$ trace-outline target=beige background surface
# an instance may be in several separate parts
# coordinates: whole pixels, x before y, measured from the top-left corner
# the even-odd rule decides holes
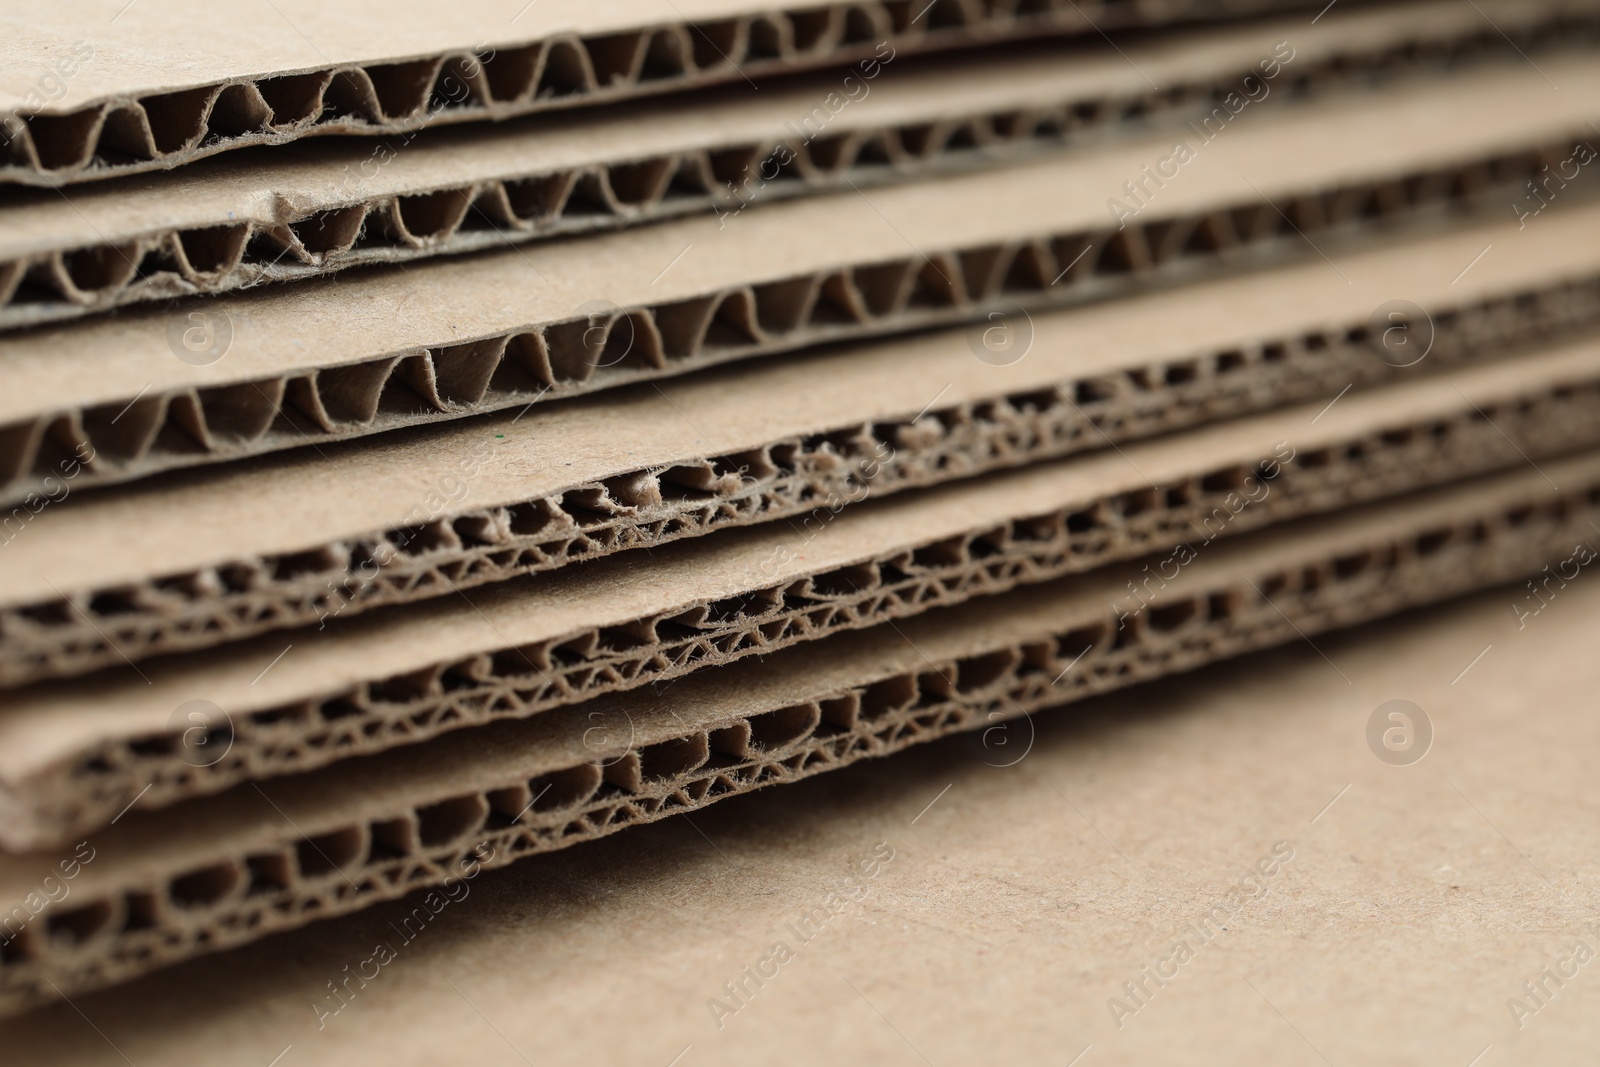
[[[312,1001],[370,954],[416,901],[391,904],[7,1022],[8,1062],[90,1064],[606,1063],[651,1065],[774,1062],[986,1063],[1006,1052],[1018,1063],[1506,1064],[1585,1061],[1600,1023],[1600,963],[1591,960],[1517,1030],[1506,1003],[1580,941],[1597,948],[1594,756],[1600,728],[1590,713],[1599,686],[1600,584],[1586,570],[1518,631],[1513,588],[1038,717],[1028,754],[1012,767],[987,766],[963,737],[481,876],[319,1031]],[[1253,898],[1118,1030],[1106,1005],[1284,839],[1295,854]],[[1436,729],[1431,751],[1414,766],[1388,767],[1367,750],[1365,724],[1376,706],[1395,697],[1417,702]],[[707,1002],[783,940],[796,956],[718,1029]],[[786,926],[856,884],[867,888],[805,944]],[[870,879],[858,867],[882,841],[895,853]]]

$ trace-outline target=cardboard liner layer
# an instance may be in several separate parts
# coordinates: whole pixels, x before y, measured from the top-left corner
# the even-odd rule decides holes
[[[1072,453],[1237,415],[1521,350],[1536,340],[1600,324],[1600,218],[1594,222],[1542,228],[1491,227],[1345,261],[1353,285],[1331,285],[1321,261],[1237,284],[1209,284],[1137,301],[1038,318],[1026,358],[1001,366],[978,361],[961,333],[825,354],[801,363],[765,363],[681,383],[669,395],[637,389],[574,403],[535,420],[507,414],[392,439],[384,450],[340,449],[286,455],[245,468],[33,510],[20,507],[0,521],[0,682],[15,684],[344,616],[714,530],[838,508],[841,503]],[[1385,311],[1399,292],[1427,307],[1407,337],[1393,337]],[[1454,264],[1472,262],[1487,244],[1496,248],[1453,284]]]
[[[290,773],[500,718],[522,717],[810,640],[1123,560],[1162,548],[1194,555],[1225,535],[1600,443],[1600,345],[1592,343],[1471,373],[1347,399],[1319,417],[1319,404],[1084,459],[1039,467],[820,516],[807,531],[780,525],[740,531],[654,554],[645,569],[619,559],[493,588],[470,603],[450,599],[313,633],[152,664],[149,669],[14,693],[0,722],[0,842],[11,849],[61,842],[103,824],[136,802],[149,808],[245,780]],[[1132,581],[1124,599],[1137,608]]]
[[[402,144],[322,143],[315,152],[278,151],[263,158],[229,158],[166,175],[82,190],[69,199],[43,193],[0,206],[0,328],[36,324],[138,301],[224,291],[264,281],[303,278],[361,264],[404,261],[705,211],[732,217],[748,204],[846,185],[862,186],[1021,157],[1111,133],[1205,119],[1243,86],[1253,100],[1322,90],[1487,58],[1519,60],[1500,35],[1473,9],[1450,1],[1376,12],[1329,13],[1306,40],[1303,18],[1129,45],[1122,55],[1064,56],[1061,49],[915,63],[843,97],[836,74],[681,105],[655,102],[621,112],[565,116],[539,124],[433,131]],[[1600,10],[1581,17],[1534,7],[1518,8],[1513,31],[1524,53],[1600,38]]]
[[[1559,491],[1532,469],[1224,542],[1157,590],[1136,617],[1118,611],[1122,575],[1086,575],[697,675],[646,700],[615,696],[525,722],[504,723],[290,780],[163,812],[134,814],[96,839],[74,887],[74,906],[33,916],[19,904],[20,922],[0,955],[0,998],[12,1008],[125,979],[186,956],[221,949],[538,852],[549,851],[775,783],[790,781],[934,738],[1288,641],[1529,574],[1591,539],[1600,510],[1600,456],[1546,466]],[[0,873],[0,899],[24,899],[55,866],[52,853],[8,859]]]
[[[1172,138],[1133,142],[1072,158],[911,185],[759,206],[720,233],[717,219],[696,218],[587,239],[538,246],[218,298],[176,313],[149,311],[18,336],[0,363],[0,484],[14,500],[67,464],[85,460],[102,481],[531,403],[822,343],[962,321],[1008,306],[1048,307],[1108,297],[1235,267],[1302,259],[1410,223],[1435,225],[1471,208],[1502,214],[1529,182],[1574,159],[1573,127],[1593,135],[1580,105],[1600,71],[1562,69],[1572,88],[1549,102],[1545,82],[1504,71],[1388,95],[1379,107],[1312,105],[1217,136],[1170,182],[1140,175],[1153,161],[1174,163]],[[1136,178],[1152,194],[1135,217],[1115,221],[1102,205]],[[1560,201],[1571,205],[1588,191],[1581,180]]]
[[[177,165],[245,144],[279,144],[312,134],[398,132],[441,123],[493,119],[793,70],[848,63],[889,53],[1029,38],[1042,33],[1083,33],[1301,7],[1295,0],[1192,0],[1178,5],[1105,0],[979,3],[975,0],[937,0],[920,8],[909,0],[859,0],[774,11],[742,3],[672,5],[679,18],[663,24],[655,6],[554,4],[567,12],[547,15],[563,31],[544,38],[469,40],[474,28],[498,36],[507,26],[504,9],[472,4],[431,40],[455,38],[456,46],[431,54],[396,55],[288,70],[242,66],[208,84],[195,84],[196,55],[172,50],[187,34],[169,31],[151,51],[176,69],[150,73],[152,83],[74,106],[63,100],[46,112],[27,100],[29,71],[51,72],[34,56],[49,55],[96,80],[94,37],[103,37],[111,11],[69,49],[70,34],[37,43],[24,61],[28,41],[10,39],[7,85],[0,181],[49,185]],[[374,23],[405,24],[418,2],[369,11],[330,48],[342,51],[350,41],[371,41]],[[215,16],[192,4],[190,34]],[[151,53],[119,41],[140,59],[123,66],[143,70]],[[605,33],[582,32],[598,20],[620,22]],[[66,81],[69,101],[79,93],[74,79]],[[633,17],[615,17],[631,6]]]

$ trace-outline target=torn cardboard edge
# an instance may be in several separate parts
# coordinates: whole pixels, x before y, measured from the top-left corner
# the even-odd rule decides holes
[[[172,5],[147,17],[161,29],[152,36],[141,12],[102,19],[56,15],[7,27],[0,123],[7,135],[0,149],[0,182],[54,185],[179,165],[249,144],[280,144],[314,134],[395,133],[443,123],[489,120],[812,68],[871,61],[874,57],[1036,37],[1214,20],[1299,7],[1297,0],[1203,0],[1184,9],[1101,0],[983,5],[974,0],[865,0],[771,11],[736,0],[704,0],[668,5],[550,0],[522,12],[528,20],[516,38],[506,40],[505,11],[480,0],[443,22],[421,2],[343,5],[297,12],[301,22],[332,22],[326,44],[304,53],[304,34],[288,35],[280,12],[247,36],[239,32],[260,19],[240,11],[223,34],[212,12]],[[214,38],[205,53],[173,49],[203,23]],[[397,36],[413,46],[378,59],[365,51]],[[357,41],[364,57],[328,65],[327,50],[349,53]],[[551,36],[522,36],[538,25],[550,27]],[[55,101],[40,100],[43,90],[58,86]],[[280,65],[286,48],[299,59]]]
[[[1333,12],[1304,40],[1304,20],[1281,20],[1129,44],[1122,55],[1064,56],[1060,46],[906,61],[886,79],[851,76],[844,96],[837,72],[774,85],[758,95],[735,90],[684,104],[659,101],[535,122],[429,131],[403,143],[324,142],[250,158],[229,157],[155,176],[58,195],[39,193],[0,207],[0,328],[36,325],[131,303],[247,287],[263,281],[301,279],[365,264],[402,262],[709,211],[734,219],[748,205],[847,185],[859,187],[1015,159],[1111,135],[1202,122],[1230,93],[1267,98],[1361,87],[1438,68],[1506,58],[1505,40],[1478,13],[1455,3],[1435,2],[1386,11]],[[1510,27],[1533,54],[1600,37],[1600,11],[1576,23],[1568,12],[1518,10],[1527,23]]]
[[[0,613],[0,683],[59,676],[441,594],[616,552],[811,511],[819,501],[885,494],[1137,438],[1497,356],[1600,324],[1600,241],[1579,240],[1583,224],[1517,233],[1511,227],[1480,229],[1347,260],[1354,285],[1329,286],[1321,263],[1260,277],[1246,287],[1223,282],[1034,320],[1027,358],[1001,366],[978,361],[960,332],[826,354],[804,362],[757,364],[682,383],[670,394],[628,389],[558,409],[541,421],[505,415],[390,439],[384,451],[354,447],[289,455],[166,485],[153,484],[5,517],[0,585],[13,602]],[[1469,260],[1507,236],[1500,252],[1451,285],[1436,265]],[[1397,291],[1419,299],[1396,312],[1412,329],[1392,336]]]
[[[644,700],[619,695],[523,722],[506,722],[292,779],[154,813],[137,813],[89,844],[71,909],[24,911],[0,961],[0,996],[11,1010],[119,981],[191,955],[221,949],[539,853],[966,729],[1517,578],[1583,546],[1600,511],[1600,458],[1592,454],[1545,468],[1567,488],[1553,494],[1543,475],[1529,469],[1231,539],[1158,591],[1131,625],[1111,606],[1121,577],[1100,573],[1067,579],[699,674]],[[6,859],[0,870],[0,899],[33,900],[40,878],[56,876],[54,853]]]
[[[774,523],[654,553],[647,569],[620,558],[490,588],[470,602],[447,598],[413,609],[151,664],[147,669],[12,693],[0,726],[0,844],[15,849],[57,844],[102,825],[133,804],[152,808],[249,780],[289,774],[506,717],[523,717],[809,641],[1165,549],[1174,572],[1222,536],[1600,445],[1600,343],[1593,342],[1349,398],[1333,409],[1311,405],[1130,447],[845,509],[819,507],[802,528]],[[1151,578],[1129,581],[1124,610],[1139,615]]]
[[[144,311],[18,337],[0,368],[0,475],[15,500],[65,464],[96,467],[102,481],[539,402],[765,354],[970,319],[984,308],[1057,306],[1117,296],[1222,270],[1301,260],[1408,225],[1441,225],[1473,210],[1497,213],[1545,168],[1575,159],[1569,138],[1529,127],[1524,93],[1487,76],[1387,97],[1381,108],[1304,106],[1290,123],[1266,117],[1224,138],[1121,227],[1094,220],[1096,202],[1158,142],[914,185],[765,205],[719,235],[715,219],[698,218],[565,242],[221,297],[179,314]],[[697,239],[717,257],[703,269],[687,263]],[[1557,130],[1568,117],[1543,103],[1536,114]],[[537,293],[513,291],[527,271],[543,278]],[[1465,141],[1447,132],[1455,116],[1472,127]],[[189,363],[191,341],[214,354]],[[1579,184],[1560,203],[1579,203],[1586,190]]]

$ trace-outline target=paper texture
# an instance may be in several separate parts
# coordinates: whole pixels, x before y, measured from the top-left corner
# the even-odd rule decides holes
[[[770,783],[791,780],[901,747],[1249,650],[1289,641],[1531,572],[1544,560],[1566,558],[1600,512],[1600,475],[1592,455],[1464,485],[1226,541],[1154,594],[1130,628],[1111,604],[1121,575],[1072,578],[708,672],[642,700],[619,696],[528,721],[503,723],[274,784],[244,788],[207,802],[128,816],[95,840],[96,860],[78,870],[78,903],[41,928],[29,924],[11,944],[0,992],[11,1006],[127,978],[197,950],[214,950],[365,905],[527,854],[606,834]],[[52,852],[0,860],[0,893],[18,897],[54,871]],[[1552,494],[1548,477],[1569,487]]]
[[[427,123],[502,118],[552,107],[614,99],[909,51],[1029,37],[1043,32],[1082,33],[1292,8],[1290,0],[1210,0],[1181,6],[1105,2],[985,7],[965,0],[944,0],[917,13],[900,3],[807,4],[777,11],[738,0],[609,0],[600,4],[555,0],[513,12],[489,0],[442,8],[413,0],[322,5],[293,1],[221,20],[200,0],[156,0],[136,12],[114,0],[92,0],[65,8],[0,11],[4,45],[0,97],[8,129],[6,179],[46,184],[183,162],[241,144],[281,143],[309,133],[404,130]],[[209,47],[199,52],[187,44],[203,26]]]
[[[58,844],[105,823],[132,804],[151,807],[239,782],[298,771],[498,719],[524,717],[612,692],[660,684],[686,673],[969,600],[1167,549],[1171,571],[1223,536],[1600,444],[1592,414],[1600,400],[1600,345],[1590,344],[1344,400],[1336,409],[1315,405],[1071,461],[1032,467],[923,493],[816,510],[801,523],[772,523],[654,552],[644,568],[628,556],[434,601],[426,606],[313,628],[13,695],[0,724],[0,843],[13,848]],[[1140,577],[1122,599],[1138,614]],[[187,709],[198,710],[208,733],[200,740]]]
[[[1363,104],[1313,105],[1228,129],[1182,169],[1167,139],[1125,143],[1056,160],[898,187],[767,205],[728,225],[709,217],[384,272],[235,294],[174,312],[153,310],[26,334],[11,342],[0,375],[0,457],[15,494],[77,454],[119,477],[513,407],[801,347],[968,320],[1008,304],[1040,308],[1126,295],[1224,270],[1340,254],[1350,242],[1453,219],[1474,208],[1503,218],[1528,181],[1580,152],[1573,138],[1591,136],[1580,95],[1551,96],[1542,78],[1485,73],[1450,89],[1416,87],[1391,95],[1377,117]],[[1107,206],[1154,159],[1181,174],[1143,199],[1133,224]],[[1555,209],[1582,203],[1582,185]]]
[[[189,0],[99,0],[39,12],[0,2],[0,942],[6,1062],[457,1062],[895,1061],[1465,1063],[1582,1061],[1594,1038],[1580,966],[1595,955],[1584,763],[1600,509],[1600,202],[1593,189],[1600,0],[1344,5],[1277,0],[810,0],[778,11],[735,0],[517,0],[424,10],[412,0],[218,11]],[[763,193],[735,183],[783,151],[791,157]],[[874,91],[831,109],[846,75]],[[1373,974],[1401,987],[1374,1004]]]
[[[751,797],[480,876],[425,923],[414,915],[423,893],[96,994],[65,1003],[7,1023],[8,1053],[16,1064],[100,1067],[113,1052],[177,1067],[259,1067],[284,1051],[304,1063],[401,1064],[529,1059],[563,1067],[604,1062],[706,1064],[853,1062],[986,1062],[998,1047],[1027,1062],[1115,1064],[1374,1063],[1548,1064],[1588,1057],[1599,1003],[1585,966],[1534,1009],[1524,987],[1594,938],[1583,887],[1597,875],[1591,754],[1600,739],[1590,697],[1600,686],[1600,587],[1580,579],[1520,632],[1507,605],[1524,595],[1518,586],[1307,642],[1035,716],[1009,731],[1022,760],[983,751],[963,736]],[[1432,721],[1432,750],[1407,767],[1375,759],[1364,733],[1378,706],[1395,697],[1415,702]],[[1168,960],[1180,939],[1193,951],[1174,976]],[[1259,877],[1283,841],[1294,853]],[[793,950],[774,975],[773,944]],[[1137,1010],[1125,987],[1142,984]]]
[[[1392,87],[1394,79],[1468,64],[1522,62],[1470,7],[1445,2],[1369,11],[1334,9],[1308,33],[1302,18],[1203,32],[1192,30],[1127,45],[1125,57],[1104,49],[1075,55],[1056,42],[989,53],[898,59],[872,77],[832,72],[772,83],[757,93],[740,84],[684,107],[675,99],[528,121],[430,131],[401,140],[321,142],[225,159],[134,180],[16,197],[0,208],[0,328],[67,318],[122,304],[308,277],[362,264],[401,262],[540,238],[591,232],[700,211],[735,220],[752,204],[834,188],[856,189],[1166,129],[1182,134],[1188,121],[1200,125],[1228,92],[1248,92],[1251,110],[1341,90]],[[1511,24],[1540,15],[1538,40],[1568,43],[1559,17],[1533,7],[1517,8]],[[1543,69],[1553,55],[1530,44]],[[1549,75],[1565,81],[1571,59]]]
[[[350,446],[299,453],[134,492],[80,496],[81,481],[62,477],[43,508],[13,510],[0,557],[0,630],[6,641],[0,676],[11,682],[86,669],[419,599],[585,559],[755,522],[802,517],[824,504],[1001,469],[1293,402],[1326,402],[1346,390],[1511,355],[1600,322],[1600,243],[1577,239],[1600,215],[1586,211],[1561,228],[1488,227],[1344,259],[1348,287],[1321,261],[1254,279],[1248,288],[1224,281],[1095,308],[1009,321],[1021,348],[991,357],[974,329],[761,364],[655,389],[620,390],[534,416],[522,411],[388,440],[382,452]]]

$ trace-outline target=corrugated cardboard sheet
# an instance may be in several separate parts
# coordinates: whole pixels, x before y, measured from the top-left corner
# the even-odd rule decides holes
[[[0,659],[0,677],[11,682],[117,664],[147,655],[463,590],[492,580],[753,522],[806,515],[818,506],[1080,452],[1217,419],[1510,355],[1548,338],[1600,324],[1600,211],[1569,214],[1564,226],[1484,226],[1395,248],[1341,257],[1348,285],[1322,259],[1237,284],[1230,280],[1049,316],[1008,315],[1014,347],[991,354],[977,328],[776,361],[657,387],[625,389],[573,404],[389,437],[382,452],[350,443],[111,494],[82,495],[82,466],[63,468],[36,505],[12,509],[0,558],[0,628],[12,653]]]
[[[1523,591],[1499,590],[1341,634],[1328,634],[1014,724],[1009,755],[959,737],[713,808],[474,878],[435,912],[424,893],[92,995],[7,1023],[8,1050],[18,1064],[101,1067],[121,1048],[136,1062],[186,1067],[258,1067],[288,1050],[284,1063],[379,1065],[530,1061],[564,1067],[609,1063],[724,1065],[876,1061],[943,1064],[989,1060],[999,1045],[1026,1062],[1128,1065],[1431,1063],[1535,1065],[1586,1060],[1600,1001],[1586,968],[1530,1001],[1526,986],[1594,940],[1591,884],[1600,874],[1593,754],[1600,736],[1590,697],[1600,686],[1600,586],[1580,579],[1519,631],[1509,606]],[[1379,761],[1365,736],[1376,709],[1393,698],[1417,704],[1433,729],[1426,756],[1404,767]]]
[[[1301,17],[1129,42],[1121,56],[1098,41],[1083,55],[1060,43],[1010,46],[1002,53],[901,59],[872,79],[833,72],[769,84],[758,93],[741,84],[696,100],[692,110],[673,99],[527,121],[420,132],[398,142],[328,141],[236,156],[129,181],[14,197],[0,208],[0,327],[33,324],[133,302],[301,278],[365,263],[399,262],[712,210],[728,221],[754,203],[847,186],[861,188],[1047,152],[1204,121],[1229,93],[1247,93],[1251,111],[1344,89],[1392,88],[1394,79],[1486,62],[1524,62],[1473,8],[1445,0],[1387,10],[1334,9],[1309,30]],[[1535,4],[1515,8],[1501,28],[1538,30],[1524,45],[1545,64],[1551,51],[1600,36],[1600,11],[1586,30]]]
[[[213,950],[449,880],[455,886],[480,869],[692,808],[762,785],[802,777],[908,745],[1231,655],[1292,640],[1518,576],[1570,556],[1600,514],[1600,471],[1591,455],[1225,541],[1156,591],[1130,627],[1115,604],[1121,574],[1072,578],[708,672],[643,700],[624,695],[518,723],[503,723],[271,784],[245,786],[214,800],[129,816],[93,841],[93,861],[75,867],[77,902],[10,940],[0,988],[11,1006],[119,980],[196,951]],[[19,897],[56,870],[53,852],[7,858],[0,868],[0,892]],[[1552,494],[1549,478],[1568,486]]]
[[[0,452],[17,492],[77,452],[117,477],[506,408],[804,346],[971,319],[1008,303],[1044,307],[1126,294],[1220,270],[1338,253],[1345,242],[1393,232],[1401,222],[1437,224],[1472,206],[1500,215],[1528,181],[1575,155],[1592,135],[1581,93],[1554,94],[1535,72],[1489,72],[1455,87],[1412,87],[1387,98],[1380,114],[1352,103],[1308,106],[1227,129],[1181,165],[1168,138],[1126,143],[1051,161],[885,189],[765,205],[729,224],[707,217],[354,277],[253,291],[170,311],[150,310],[27,334],[12,341],[0,375]],[[1137,180],[1146,192],[1133,219],[1107,208]],[[1141,170],[1163,162],[1179,175],[1168,183]],[[1581,203],[1588,185],[1575,181],[1561,208]]]
[[[965,0],[937,0],[917,10],[898,0],[830,5],[814,2],[778,11],[742,0],[607,0],[550,0],[511,11],[493,0],[439,6],[416,0],[366,0],[330,5],[293,0],[218,16],[200,0],[156,0],[138,7],[118,0],[89,0],[68,6],[9,9],[0,25],[0,108],[7,131],[4,180],[49,184],[174,165],[244,144],[277,144],[311,133],[392,132],[440,122],[502,118],[534,111],[824,65],[868,61],[906,51],[1029,37],[1043,32],[1082,33],[1295,7],[1293,0],[1201,0],[1176,4],[1100,1],[988,6]],[[201,26],[207,47],[192,47]]]
[[[132,805],[156,806],[251,779],[291,773],[498,719],[522,717],[828,636],[1160,551],[1192,557],[1223,536],[1600,444],[1600,345],[1585,343],[1452,376],[1300,408],[1139,445],[885,500],[817,508],[802,524],[772,523],[654,552],[642,568],[631,555],[352,621],[326,613],[324,625],[97,676],[73,685],[45,685],[14,693],[0,719],[0,838],[9,848],[57,844],[103,824]],[[1136,615],[1143,578],[1135,576],[1124,599]],[[186,709],[200,709],[208,732],[200,739]]]

